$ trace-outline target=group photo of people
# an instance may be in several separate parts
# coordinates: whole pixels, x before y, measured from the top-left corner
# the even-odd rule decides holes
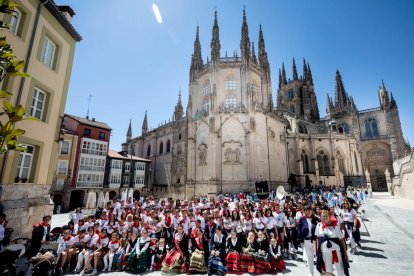
[[[266,199],[259,199],[255,193],[238,193],[215,196],[200,196],[190,200],[177,200],[152,196],[123,200],[115,198],[106,203],[106,207],[95,210],[77,210],[70,214],[70,221],[62,229],[63,233],[59,240],[61,245],[59,267],[60,272],[93,275],[99,272],[126,271],[139,274],[154,271],[160,271],[166,274],[175,273],[219,275],[232,274],[274,274],[286,272],[286,263],[302,261],[307,265],[309,275],[349,275],[349,254],[357,254],[360,247],[360,232],[361,222],[358,218],[359,208],[370,196],[362,189],[341,190],[337,188],[320,188],[298,190],[294,193],[279,196],[276,191],[271,191]],[[46,239],[49,228],[45,227],[51,217],[45,217],[45,221],[37,226],[43,230],[38,239]]]

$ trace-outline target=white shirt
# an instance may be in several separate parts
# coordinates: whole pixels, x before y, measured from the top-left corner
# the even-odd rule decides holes
[[[327,235],[330,238],[337,238],[342,239],[344,236],[339,226],[339,225],[329,227],[329,226],[324,229],[322,229],[322,224],[321,222],[316,226],[315,235],[318,237],[323,237]]]
[[[276,224],[276,219],[272,216],[268,217],[266,217],[267,219],[267,229],[270,230],[274,229],[274,225]]]
[[[286,216],[285,215],[283,212],[279,212],[279,213],[274,212],[273,215],[276,220],[276,223],[275,223],[278,228],[283,227]]]
[[[307,238],[311,237],[312,233],[311,234],[312,224],[312,219],[310,218],[306,218],[308,225],[308,229],[309,229]]]
[[[352,222],[352,223],[354,222],[354,218],[356,215],[356,211],[353,209],[352,209],[348,212],[347,210],[343,210],[343,214],[342,212],[344,222]]]
[[[259,217],[261,218],[255,218],[254,217],[253,222],[255,225],[256,229],[264,229],[265,225],[263,224],[267,223],[267,219],[263,217]]]

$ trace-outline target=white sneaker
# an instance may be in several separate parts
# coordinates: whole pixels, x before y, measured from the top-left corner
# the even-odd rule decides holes
[[[81,270],[80,272],[80,276],[83,276],[85,272],[83,271],[85,270]]]
[[[93,271],[88,275],[93,275],[97,274],[97,269],[93,269]]]
[[[104,266],[103,270],[102,271],[104,272],[108,270],[108,266]]]

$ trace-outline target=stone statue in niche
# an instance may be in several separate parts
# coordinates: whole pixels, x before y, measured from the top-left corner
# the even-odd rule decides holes
[[[230,148],[227,148],[224,154],[225,155],[225,159],[224,164],[227,165],[237,165],[242,164],[240,160],[240,157],[241,153],[239,148],[234,149]]]
[[[275,132],[269,128],[269,133],[268,131],[269,138],[274,139],[275,137]]]
[[[206,144],[202,144],[198,146],[199,154],[199,166],[205,166],[207,165],[206,161],[207,153],[207,146]]]

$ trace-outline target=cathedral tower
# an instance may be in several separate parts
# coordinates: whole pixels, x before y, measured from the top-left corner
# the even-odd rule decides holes
[[[279,83],[277,95],[277,105],[278,113],[280,114],[287,111],[300,117],[302,117],[312,122],[317,122],[320,118],[316,95],[314,88],[313,80],[311,70],[309,65],[304,58],[303,61],[303,76],[299,76],[297,70],[295,59],[293,59],[292,70],[292,79],[287,80],[285,68],[284,64],[282,64],[282,71],[279,70]]]
[[[132,133],[131,118],[129,124],[129,125],[126,136],[126,141],[127,143],[131,141],[132,137]]]
[[[148,128],[147,115],[147,111],[145,111],[145,114],[142,126],[142,135],[146,134],[147,132],[148,134]]]

